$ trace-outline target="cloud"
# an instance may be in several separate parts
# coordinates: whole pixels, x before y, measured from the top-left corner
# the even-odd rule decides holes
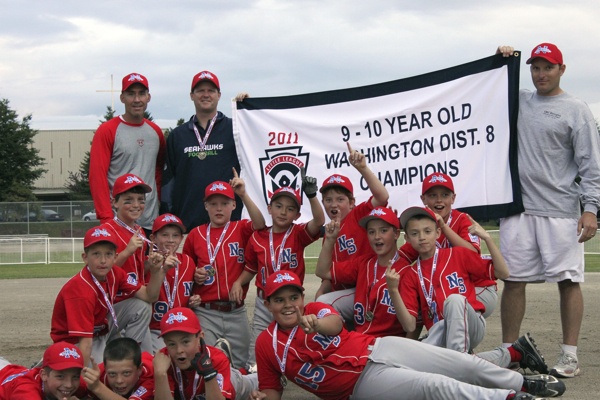
[[[563,49],[568,67],[562,82],[564,89],[591,103],[600,103],[600,92],[592,83],[597,81],[596,69],[600,56],[589,50],[589,39],[600,37],[600,27],[596,20],[600,7],[596,1],[580,0],[566,3],[556,0],[531,4],[511,0],[500,3],[467,1],[448,3],[439,0],[428,2],[374,0],[369,2],[334,0],[326,2],[310,0],[203,1],[91,2],[69,0],[57,2],[27,0],[10,4],[5,0],[4,12],[0,18],[0,97],[8,98],[21,114],[32,113],[34,124],[57,118],[84,123],[81,116],[95,116],[84,128],[94,128],[111,99],[110,93],[97,91],[109,89],[111,73],[118,91],[121,77],[133,71],[148,76],[153,97],[148,109],[156,118],[173,126],[179,117],[187,118],[194,112],[188,91],[192,76],[205,68],[216,73],[221,81],[223,94],[220,109],[230,115],[229,101],[238,91],[247,91],[253,96],[280,96],[359,86],[403,78],[454,66],[491,55],[499,44],[510,44],[527,54],[534,45],[543,41],[553,41]],[[520,86],[532,88],[527,67],[523,63]],[[122,111],[116,92],[115,99],[118,113]]]

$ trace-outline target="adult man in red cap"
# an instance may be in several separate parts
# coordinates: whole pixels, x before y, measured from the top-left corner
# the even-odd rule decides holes
[[[528,282],[553,282],[558,283],[563,337],[560,356],[551,373],[563,377],[574,377],[580,373],[577,355],[577,346],[583,312],[583,299],[580,284],[584,279],[583,243],[593,237],[598,229],[596,215],[600,206],[600,142],[594,118],[586,103],[564,92],[560,85],[560,80],[566,69],[561,51],[553,43],[541,43],[534,48],[528,61],[535,91],[521,90],[519,95],[518,138],[518,155],[519,175],[525,212],[502,219],[500,227],[501,250],[509,266],[510,274],[502,293],[501,312],[504,344],[509,344],[517,338],[525,312],[525,289]],[[513,47],[501,45],[496,52],[508,58],[513,52]]]
[[[167,167],[172,179],[168,184],[171,188],[171,212],[180,218],[189,231],[200,225],[210,222],[207,212],[202,201],[205,187],[212,182],[217,181],[229,182],[234,177],[232,167],[240,173],[241,169],[236,151],[233,133],[232,120],[216,109],[221,96],[219,77],[209,71],[201,71],[192,78],[190,97],[195,107],[195,113],[189,121],[174,129],[169,135],[167,141]],[[237,198],[231,221],[240,220],[243,206],[241,199]],[[239,93],[235,100],[240,101],[247,97],[247,93]]]
[[[98,218],[104,223],[113,218],[110,193],[116,179],[125,174],[131,173],[138,176],[151,187],[152,191],[146,196],[146,208],[137,223],[144,228],[149,236],[154,219],[159,215],[159,206],[161,182],[164,165],[165,140],[161,129],[155,124],[144,117],[144,113],[151,98],[148,81],[145,76],[138,73],[132,73],[125,76],[122,81],[122,92],[119,98],[125,107],[125,113],[110,120],[100,125],[93,138],[90,154],[90,161],[89,180],[91,193]]]

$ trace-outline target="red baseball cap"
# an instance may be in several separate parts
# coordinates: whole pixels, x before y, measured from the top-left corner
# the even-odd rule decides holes
[[[83,243],[84,248],[87,248],[92,245],[101,242],[107,242],[113,244],[116,248],[118,245],[117,238],[108,231],[105,226],[101,225],[90,229],[86,232]]]
[[[192,83],[191,86],[191,91],[193,92],[195,88],[198,84],[199,83],[203,81],[209,81],[213,83],[220,92],[220,84],[217,76],[213,73],[209,71],[201,71],[193,77]]]
[[[289,271],[278,271],[271,274],[267,279],[265,287],[265,297],[269,297],[275,293],[279,289],[286,286],[293,286],[298,288],[302,291],[304,291],[302,284],[299,277],[293,272]]]
[[[405,210],[400,216],[400,223],[403,229],[406,229],[407,224],[410,219],[416,216],[420,216],[420,215],[428,217],[437,223],[436,217],[433,211],[427,208],[422,207],[418,207],[410,207]]]
[[[359,220],[359,225],[364,228],[368,228],[367,227],[368,222],[375,219],[379,219],[391,225],[397,229],[399,229],[400,225],[399,221],[395,213],[392,209],[385,207],[376,207],[366,216]]]
[[[453,182],[450,176],[446,174],[442,173],[432,173],[426,177],[423,181],[422,186],[422,194],[424,194],[430,189],[437,186],[441,186],[448,189],[454,193],[454,189]]]
[[[198,319],[193,310],[187,307],[177,307],[170,310],[163,315],[160,325],[160,338],[166,334],[174,331],[195,334],[201,331],[201,327]]]
[[[549,43],[541,43],[534,48],[531,53],[531,57],[525,62],[530,65],[534,58],[542,58],[553,64],[563,64],[563,57],[561,52],[556,45]]]
[[[164,214],[160,215],[154,220],[152,227],[152,233],[156,233],[161,229],[166,226],[172,225],[180,228],[182,233],[186,233],[186,228],[178,217],[174,215],[169,213]]]
[[[44,353],[42,367],[47,367],[53,370],[57,370],[59,371],[71,368],[84,368],[84,361],[83,356],[79,348],[73,344],[65,342],[57,342],[48,347]]]
[[[133,174],[125,174],[116,179],[113,188],[112,194],[113,198],[120,194],[130,190],[135,187],[140,186],[144,191],[144,193],[148,193],[152,191],[152,189],[149,185],[145,184],[143,180],[139,177]]]
[[[221,181],[216,181],[206,186],[205,190],[204,201],[208,200],[209,197],[215,195],[222,195],[231,199],[235,200],[235,195],[232,187],[227,182]]]
[[[325,179],[319,191],[322,193],[327,189],[334,186],[338,186],[343,188],[347,190],[351,193],[353,193],[353,186],[349,178],[345,176],[337,174],[334,174]]]
[[[275,191],[271,197],[270,204],[278,197],[282,196],[286,196],[294,200],[298,208],[299,209],[300,209],[301,203],[301,199],[299,193],[295,190],[289,187],[281,187]]]
[[[146,77],[138,73],[133,72],[123,77],[122,82],[122,92],[126,91],[130,86],[136,83],[138,83],[142,85],[147,89],[149,90],[149,85],[148,81]]]

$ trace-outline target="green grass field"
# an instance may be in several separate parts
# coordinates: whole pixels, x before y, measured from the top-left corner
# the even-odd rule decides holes
[[[77,263],[54,263],[52,264],[20,264],[0,265],[0,279],[18,279],[41,278],[49,278],[70,277],[76,274],[84,265]],[[600,255],[595,254],[586,255],[586,272],[600,272]],[[316,258],[308,258],[305,260],[306,268],[306,272],[310,274],[314,273],[316,264]]]

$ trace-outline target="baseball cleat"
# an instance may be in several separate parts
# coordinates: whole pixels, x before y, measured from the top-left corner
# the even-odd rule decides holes
[[[523,386],[526,392],[535,396],[548,397],[556,397],[560,396],[565,392],[566,388],[564,383],[551,375],[542,374],[540,375],[535,375],[525,376]]]
[[[513,348],[522,354],[522,359],[519,364],[523,369],[528,368],[533,371],[548,375],[548,368],[542,354],[538,350],[532,337],[528,334],[522,336],[513,343]]]
[[[576,376],[581,373],[578,363],[577,357],[569,353],[562,352],[558,359],[557,363],[550,372],[551,375],[558,377],[567,378],[571,378]]]
[[[227,339],[223,338],[219,338],[215,343],[214,347],[215,347],[222,351],[227,357],[228,358],[232,368],[235,368],[232,358],[231,347]]]

